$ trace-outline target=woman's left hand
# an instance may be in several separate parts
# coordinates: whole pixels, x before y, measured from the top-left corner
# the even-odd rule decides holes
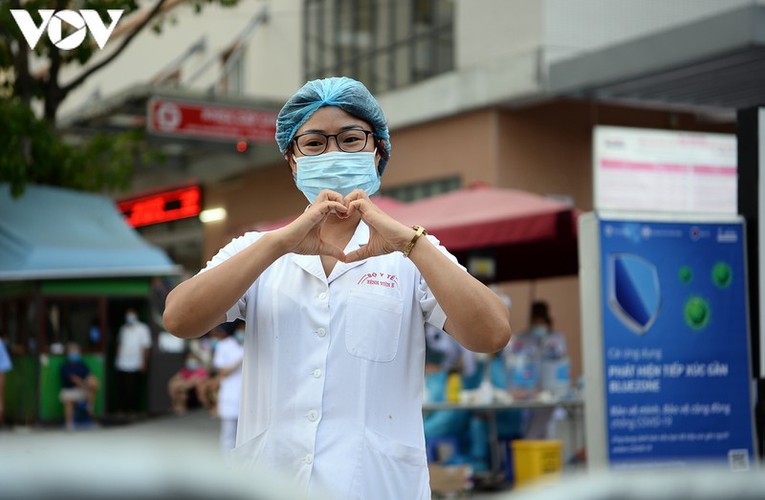
[[[363,190],[356,189],[344,198],[344,203],[349,209],[348,216],[357,211],[361,214],[362,220],[368,225],[370,233],[367,245],[347,254],[345,258],[345,263],[357,261],[376,256],[404,250],[415,234],[415,230],[397,221],[377,207]]]

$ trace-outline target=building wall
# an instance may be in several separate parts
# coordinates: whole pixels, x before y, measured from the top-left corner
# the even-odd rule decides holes
[[[691,1],[627,0],[544,0],[541,18],[546,62],[552,62],[567,58],[587,51],[595,50],[669,29],[676,26],[689,24],[719,13],[752,4],[752,0],[695,0]]]
[[[422,182],[428,180],[460,175],[465,186],[477,181],[494,184],[497,177],[494,170],[496,146],[496,112],[491,109],[459,115],[418,126],[394,130],[391,137],[392,151],[391,159],[382,180],[383,187],[387,188]]]
[[[246,54],[246,93],[255,97],[285,101],[303,82],[303,41],[302,32],[303,0],[240,0],[240,6],[253,12],[262,5],[267,5],[269,14],[267,23],[256,30]]]
[[[456,44],[456,68],[465,69],[478,65],[489,64],[497,58],[524,52],[534,52],[542,45],[543,35],[543,26],[544,0],[456,0],[455,34]]]
[[[204,225],[203,237],[204,241],[203,260],[207,260],[234,237],[254,228],[257,224],[278,220],[285,217],[301,213],[308,203],[303,194],[297,190],[288,167],[285,163],[278,163],[271,167],[254,170],[242,176],[226,182],[207,185],[205,189],[205,209],[209,208],[224,207],[228,212],[225,220]]]

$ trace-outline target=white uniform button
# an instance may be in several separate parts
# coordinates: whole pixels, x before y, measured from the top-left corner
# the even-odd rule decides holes
[[[315,410],[310,410],[308,413],[307,418],[308,416],[309,421],[314,422],[318,419],[318,412]]]
[[[320,378],[322,373],[321,369],[315,369],[312,373],[313,377],[316,378]]]
[[[307,454],[304,459],[305,463],[310,465],[313,461],[313,457],[312,454]]]
[[[316,332],[319,337],[324,337],[326,334],[326,330],[323,328],[319,328]]]
[[[323,292],[320,294],[319,294],[318,298],[323,301],[324,300],[327,298],[327,293]]]

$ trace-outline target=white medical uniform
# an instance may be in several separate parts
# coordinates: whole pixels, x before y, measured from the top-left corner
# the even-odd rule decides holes
[[[151,335],[149,327],[143,323],[139,321],[132,324],[125,323],[118,332],[118,351],[116,356],[115,365],[117,370],[125,372],[138,372],[142,367],[144,360],[144,349],[151,348]]]
[[[234,448],[240,399],[242,375],[241,366],[225,377],[221,379],[218,396],[217,408],[218,414],[222,421],[221,426],[221,445],[224,452],[228,452]],[[228,336],[217,344],[213,360],[213,365],[217,370],[228,368],[243,360],[244,352],[243,348],[234,337]]]
[[[397,252],[353,263],[337,263],[328,278],[325,274],[319,256],[287,254],[269,266],[227,314],[227,320],[245,319],[246,327],[242,397],[235,455],[250,465],[273,467],[310,492],[329,494],[330,498],[367,499],[431,499],[421,409],[423,385],[426,322],[442,329],[446,316],[414,264]],[[232,241],[214,257],[203,271],[219,264],[256,241],[263,233],[250,232]],[[361,221],[345,250],[346,254],[369,242],[369,228]],[[427,237],[456,264],[456,260],[431,236]]]

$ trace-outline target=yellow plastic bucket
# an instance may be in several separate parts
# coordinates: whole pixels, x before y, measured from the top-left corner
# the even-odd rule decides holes
[[[515,486],[521,486],[541,478],[546,479],[559,476],[562,466],[562,440],[515,440],[511,442]]]

